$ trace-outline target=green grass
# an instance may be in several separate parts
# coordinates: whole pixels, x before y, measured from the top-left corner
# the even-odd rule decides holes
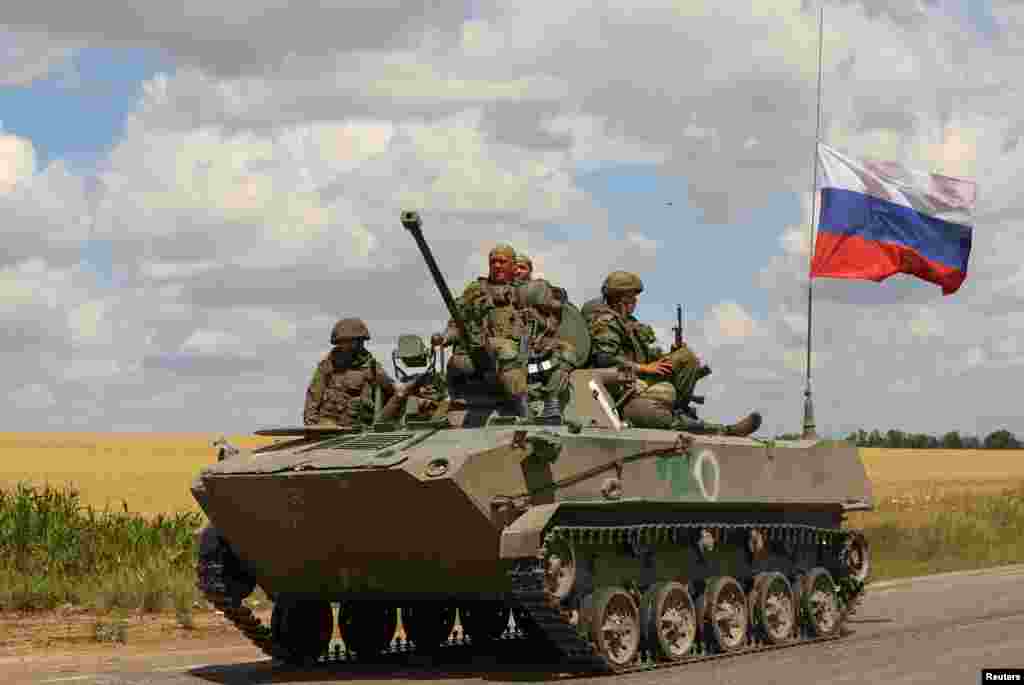
[[[97,620],[94,639],[105,641],[124,640],[122,616],[127,612],[174,612],[183,628],[193,627],[192,609],[200,597],[195,587],[196,531],[205,523],[201,513],[183,513],[172,516],[145,517],[127,510],[112,512],[82,505],[74,488],[57,489],[20,484],[15,490],[0,490],[0,610],[46,610],[68,604],[92,610],[105,617]],[[949,494],[937,497],[923,493],[880,501],[875,512],[851,515],[851,526],[864,529],[871,548],[874,581],[879,580],[1024,562],[1024,482],[999,494]],[[265,604],[266,596],[259,589],[250,599]]]
[[[859,515],[854,524],[863,529],[870,545],[874,580],[891,579],[951,571],[968,570],[1024,562],[1024,482],[997,494],[973,494],[962,492],[936,497],[928,496],[893,498],[880,502],[875,513]]]
[[[152,612],[174,609],[184,616],[199,598],[194,579],[196,552],[194,534],[204,522],[202,515],[194,512],[149,518],[123,511],[98,510],[81,505],[78,491],[71,487],[60,489],[19,484],[15,490],[0,491],[0,610],[28,610],[51,609],[67,603],[97,610],[131,609]]]

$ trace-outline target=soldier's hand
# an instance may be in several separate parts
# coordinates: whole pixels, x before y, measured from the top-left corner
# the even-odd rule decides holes
[[[437,347],[445,347],[447,342],[442,334],[436,333],[431,336],[431,345]]]
[[[671,374],[673,367],[672,361],[667,359],[661,359],[651,363],[642,365],[637,369],[642,373],[660,376],[665,376]]]

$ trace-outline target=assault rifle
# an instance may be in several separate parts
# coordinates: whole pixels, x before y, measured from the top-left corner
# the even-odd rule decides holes
[[[677,325],[673,327],[674,337],[674,342],[671,349],[673,352],[681,348],[683,344],[683,333],[682,308],[680,304],[677,304],[676,312],[677,320]]]
[[[696,404],[703,405],[705,400],[704,396],[693,394],[695,383],[711,373],[710,366],[702,365],[698,370],[694,377],[690,378],[685,387],[677,388],[678,395],[674,408],[676,412],[681,413],[693,419],[698,420],[695,408],[691,405]],[[677,303],[676,312],[677,324],[673,327],[674,341],[671,350],[673,353],[683,347],[685,331],[682,306]]]

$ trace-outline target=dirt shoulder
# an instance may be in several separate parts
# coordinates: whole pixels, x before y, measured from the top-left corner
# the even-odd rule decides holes
[[[187,629],[181,625],[174,612],[118,614],[100,614],[78,609],[66,608],[57,611],[0,612],[0,658],[72,652],[119,652],[149,649],[159,644],[162,649],[176,649],[228,647],[243,647],[251,644],[220,613],[212,610],[198,610],[193,613],[192,627]],[[270,613],[269,609],[255,612],[265,625],[269,625]]]

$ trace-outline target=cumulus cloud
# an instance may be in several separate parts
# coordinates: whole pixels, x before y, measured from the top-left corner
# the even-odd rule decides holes
[[[49,388],[41,384],[36,383],[17,388],[10,397],[15,409],[24,410],[37,410],[46,409],[54,406],[56,402],[53,394]]]
[[[755,333],[755,322],[742,306],[734,302],[726,302],[713,306],[710,316],[710,321],[705,327],[706,334],[712,346],[744,343],[743,342]]]
[[[34,146],[29,140],[13,135],[0,135],[0,194],[8,194],[19,184],[30,178],[35,170],[36,163]]]
[[[68,317],[68,322],[71,333],[75,340],[86,344],[101,342],[110,343],[110,323],[106,316],[110,305],[102,301],[86,301],[71,310]]]
[[[782,227],[757,279],[766,303],[759,309],[730,294],[688,326],[688,341],[712,366],[706,414],[723,420],[758,407],[771,433],[799,426],[806,359],[809,174],[815,119],[817,5],[801,2],[607,4],[476,1],[470,18],[461,3],[376,3],[360,8],[207,1],[169,11],[155,4],[127,14],[117,3],[91,3],[88,10],[45,0],[8,7],[3,21],[25,48],[19,84],[47,71],[72,46],[160,46],[179,66],[149,81],[94,178],[85,178],[57,160],[40,169],[33,140],[0,135],[0,300],[2,359],[17,419],[43,426],[151,426],[155,429],[250,430],[254,424],[298,422],[305,387],[337,317],[362,316],[372,329],[371,349],[386,365],[398,334],[436,331],[448,318],[416,247],[397,219],[401,209],[420,210],[428,240],[453,291],[484,271],[488,248],[499,238],[531,253],[537,271],[568,290],[577,304],[589,299],[610,266],[641,272],[677,268],[660,254],[665,235],[638,223],[612,224],[599,196],[579,186],[582,173],[631,165],[686,179],[689,202],[707,226],[759,213],[772,197],[798,195],[801,214]],[[1019,372],[1018,320],[1004,315],[1024,303],[1016,225],[1024,213],[1015,182],[1024,166],[1020,96],[1004,85],[1015,80],[1024,25],[1014,3],[992,4],[1001,34],[984,42],[936,4],[863,0],[830,3],[826,11],[823,139],[850,152],[977,179],[981,190],[969,280],[954,298],[942,298],[935,287],[897,276],[884,284],[815,280],[812,369],[820,425],[840,430],[896,424],[912,430],[992,430],[1002,399],[982,390]],[[953,404],[917,410],[908,396],[978,396],[977,427]],[[113,284],[104,284],[82,264],[83,247],[101,242],[109,248]],[[659,341],[670,342],[673,322],[655,321]]]
[[[461,4],[387,0],[359,5],[312,4],[291,6],[268,0],[237,2],[233,0],[189,1],[172,6],[155,5],[136,12],[125,12],[123,5],[113,0],[104,0],[88,5],[71,5],[53,0],[11,5],[3,16],[8,30],[43,31],[49,36],[87,45],[155,47],[181,60],[193,62],[224,76],[278,67],[282,61],[320,55],[344,46],[349,50],[384,50],[400,48],[410,43],[434,45],[459,29],[465,13]]]
[[[67,266],[79,262],[81,243],[88,238],[93,218],[93,210],[83,178],[71,173],[61,161],[51,163],[43,170],[35,172],[34,148],[29,141],[5,135],[0,140],[0,221],[4,228],[4,239],[0,249],[0,267],[24,261],[45,258],[47,262]]]
[[[3,48],[0,52],[0,85],[5,87],[26,85],[49,74],[55,69],[64,65],[74,52],[74,44],[66,40],[55,39],[44,32],[24,31],[15,31],[0,29],[0,44]]]

